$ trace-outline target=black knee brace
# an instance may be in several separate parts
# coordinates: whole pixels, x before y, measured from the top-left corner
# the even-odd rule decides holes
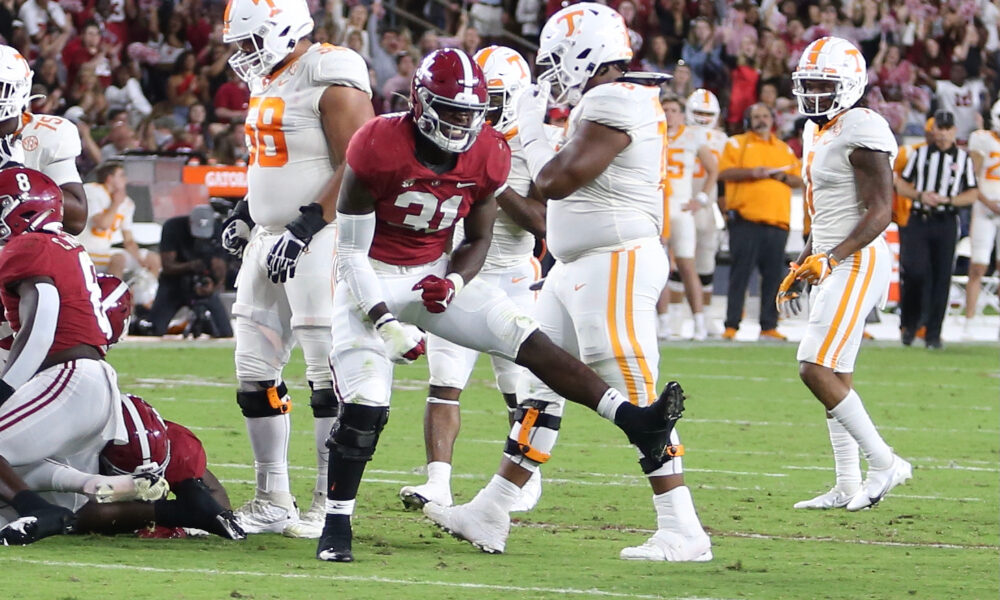
[[[678,282],[678,283],[682,282],[681,276],[677,270],[672,270],[669,272],[668,279],[669,281]]]
[[[261,389],[254,391],[237,391],[237,402],[244,416],[248,418],[259,418],[285,414],[291,411],[292,403],[288,393],[287,386],[283,382],[275,387],[273,379],[268,381],[255,382]]]
[[[326,443],[331,453],[331,459],[336,458],[343,460],[367,462],[372,458],[381,432],[388,420],[389,407],[376,407],[354,404],[345,404],[342,408],[331,429],[330,436]]]
[[[699,274],[699,278],[703,287],[712,286],[714,279],[714,273],[707,274]]]
[[[309,382],[311,390],[310,405],[313,412],[314,418],[322,418],[337,417],[339,410],[339,402],[332,388],[319,389],[313,389],[313,383]]]

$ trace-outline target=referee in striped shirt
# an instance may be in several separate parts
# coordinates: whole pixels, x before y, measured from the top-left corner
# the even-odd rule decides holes
[[[935,113],[928,143],[912,152],[896,185],[898,193],[913,200],[908,226],[900,228],[901,314],[901,338],[904,345],[910,345],[920,324],[926,325],[925,344],[930,349],[941,349],[941,329],[947,306],[958,232],[958,207],[972,205],[977,196],[976,182],[972,160],[965,151],[955,146],[956,130],[954,113],[942,110]]]

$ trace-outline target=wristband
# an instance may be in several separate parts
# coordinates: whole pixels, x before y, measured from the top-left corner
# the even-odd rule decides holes
[[[698,202],[702,207],[707,207],[709,203],[709,199],[708,194],[703,191],[701,191],[694,196],[694,200]]]
[[[313,236],[326,227],[327,223],[323,216],[323,209],[321,205],[314,202],[299,208],[300,216],[289,223],[286,227],[293,235],[307,244],[311,240]]]
[[[448,273],[445,278],[453,283],[454,287],[454,292],[456,296],[464,287],[465,283],[464,278],[460,274],[456,272]]]
[[[374,325],[377,330],[386,324],[392,321],[397,320],[391,312],[386,312],[380,317],[375,321]]]
[[[830,269],[832,270],[834,268],[838,265],[840,261],[835,258],[832,252],[828,252],[826,255]]]

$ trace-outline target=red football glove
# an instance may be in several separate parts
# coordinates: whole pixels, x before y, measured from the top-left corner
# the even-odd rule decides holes
[[[440,313],[444,312],[457,293],[460,288],[456,289],[455,278],[460,280],[460,276],[441,278],[435,275],[428,275],[413,286],[412,290],[422,290],[422,300],[425,307],[430,313]]]

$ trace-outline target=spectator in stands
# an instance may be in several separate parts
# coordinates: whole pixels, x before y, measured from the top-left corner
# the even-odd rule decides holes
[[[957,61],[951,64],[949,79],[937,81],[934,87],[938,110],[943,110],[953,114],[957,128],[956,133],[958,143],[964,144],[973,130],[982,128],[983,124],[981,112],[988,104],[988,92],[981,80],[967,79],[965,64]]]
[[[758,69],[756,37],[752,36],[743,36],[738,55],[733,57],[724,54],[725,62],[730,68],[730,95],[726,122],[730,133],[737,132],[742,116],[749,106],[757,102],[757,86],[760,79],[760,73]]]
[[[85,230],[78,237],[93,261],[98,272],[111,274],[125,280],[126,274],[141,269],[147,269],[154,277],[159,274],[160,264],[159,256],[154,252],[139,248],[132,235],[132,228],[135,209],[134,201],[126,194],[127,179],[123,165],[118,161],[109,161],[98,166],[96,173],[96,182],[85,184],[88,202],[88,221]],[[122,248],[112,247],[121,242]]]
[[[685,11],[685,0],[662,0],[655,3],[655,9],[659,24],[659,28],[666,41],[669,50],[668,59],[670,63],[674,63],[681,59],[681,50],[688,35],[690,21]]]
[[[228,165],[246,165],[248,157],[248,149],[245,142],[244,124],[235,122],[228,126],[226,130],[216,136],[213,145],[212,156],[219,164]]]
[[[27,0],[21,7],[18,14],[19,18],[24,24],[27,32],[33,42],[39,43],[46,33],[58,33],[70,29],[71,25],[59,3],[48,0]]]
[[[341,32],[342,38],[345,42],[352,32],[364,33],[366,29],[366,25],[374,21],[380,21],[384,12],[381,10],[373,10],[370,15],[366,5],[358,3],[351,7],[346,21]],[[373,60],[373,49],[376,45],[376,39],[361,35],[361,49],[355,50],[367,60]]]
[[[799,117],[796,102],[779,94],[779,80],[760,81],[758,96],[759,102],[770,108],[775,117],[775,132],[780,139],[787,140],[792,137],[796,121]]]
[[[957,134],[955,114],[941,109],[935,115],[929,143],[912,151],[896,185],[897,193],[913,200],[908,224],[900,229],[900,272],[901,280],[900,323],[902,344],[911,346],[922,316],[926,327],[925,342],[928,349],[941,349],[941,329],[947,307],[958,232],[958,207],[970,205],[977,200],[978,192],[973,163],[967,153],[955,144]]]
[[[754,26],[746,22],[748,8],[751,3],[741,1],[731,5],[720,28],[717,33],[717,37],[721,43],[722,51],[735,57],[743,52],[745,41],[749,38],[756,44],[758,37],[758,31]]]
[[[127,112],[129,123],[134,126],[151,113],[152,107],[142,90],[141,85],[137,79],[133,77],[129,66],[122,64],[113,71],[112,83],[105,91],[109,111],[116,110],[123,110]]]
[[[106,143],[100,148],[100,157],[103,162],[122,155],[128,151],[139,147],[139,141],[135,131],[129,123],[120,122],[113,124],[105,140]]]
[[[793,65],[797,64],[802,53],[809,42],[806,38],[805,34],[806,30],[801,20],[797,18],[789,20],[782,38],[785,42],[789,52],[788,57],[789,65]]]
[[[153,335],[164,335],[171,320],[181,307],[192,307],[197,317],[207,308],[211,324],[209,333],[213,337],[232,338],[233,333],[229,315],[219,296],[222,289],[226,270],[225,259],[226,253],[218,243],[222,228],[211,205],[200,205],[193,208],[191,214],[168,219],[163,225],[160,244],[162,264],[156,296],[149,314],[149,326]]]
[[[520,25],[519,34],[530,41],[537,42],[540,31],[540,26],[539,22],[541,14],[542,4],[541,0],[518,0],[516,5],[515,14],[515,20]]]
[[[392,77],[386,81],[382,88],[382,97],[385,104],[386,111],[390,113],[389,105],[395,95],[399,94],[405,97],[409,97],[410,84],[416,67],[412,56],[407,51],[401,51],[396,55],[397,73]]]
[[[761,39],[760,66],[760,81],[772,80],[780,81],[784,80],[791,81],[791,73],[788,46],[784,40],[779,37],[771,35],[765,44],[763,35]],[[784,95],[790,95],[791,90],[787,89]]]
[[[247,83],[237,76],[231,68],[226,70],[227,81],[219,87],[214,97],[213,108],[216,122],[227,123],[241,123],[245,121],[249,103],[250,93]]]
[[[84,113],[84,119],[92,124],[99,123],[107,109],[108,104],[104,94],[104,90],[95,72],[94,66],[89,63],[80,67],[76,77],[76,82],[69,89],[66,99],[67,105],[80,107]]]
[[[696,89],[692,81],[692,72],[690,66],[683,60],[676,62],[673,72],[673,78],[666,84],[665,88],[666,92],[681,98],[687,98]]]
[[[671,58],[666,36],[660,34],[656,34],[650,39],[646,57],[641,62],[641,67],[643,71],[662,73],[670,73],[675,63]]]
[[[718,83],[724,80],[724,66],[721,59],[721,49],[715,45],[713,25],[707,18],[699,17],[694,20],[690,34],[682,50],[682,58],[691,70],[693,88],[706,87],[717,87]]]
[[[43,85],[45,89],[44,93],[49,94],[64,87],[65,81],[60,74],[60,64],[58,60],[53,58],[46,58],[40,60],[34,67],[33,85]]]
[[[208,102],[208,83],[204,77],[196,72],[196,59],[192,51],[183,51],[176,60],[173,73],[167,81],[167,99],[177,121],[182,122],[187,121],[187,114],[190,106],[199,102]]]
[[[233,52],[232,48],[222,42],[222,24],[218,23],[210,36],[208,43],[198,55],[197,60],[200,72],[208,83],[210,96],[214,94],[219,88],[228,81],[227,74],[233,70],[229,68],[228,61]]]
[[[107,85],[110,81],[111,72],[120,62],[119,58],[120,54],[113,52],[111,48],[102,43],[101,33],[98,23],[94,21],[87,21],[80,35],[69,40],[62,52],[63,63],[68,75],[67,82],[71,87],[74,82],[76,74],[84,64],[91,64],[99,76],[106,73],[107,79],[102,78],[102,84]]]
[[[504,23],[507,18],[504,12],[501,0],[471,0],[471,6],[469,10],[470,21],[472,26],[483,36],[490,38],[494,38],[500,36],[504,29]]]
[[[398,29],[387,27],[378,32],[377,26],[385,10],[380,5],[373,6],[373,11],[368,18],[367,29],[369,44],[369,49],[371,53],[370,62],[376,73],[378,85],[374,89],[381,89],[385,82],[396,73],[396,64],[395,57],[398,52],[402,50]]]
[[[777,310],[773,300],[787,268],[785,251],[790,221],[792,188],[802,187],[801,166],[793,151],[773,133],[774,118],[769,108],[761,104],[755,104],[746,111],[746,133],[732,136],[724,148],[719,167],[719,180],[725,182],[725,207],[732,263],[730,271],[724,339],[735,339],[742,318],[746,292],[752,271],[760,271],[760,339],[781,340],[787,339],[777,329]]]

